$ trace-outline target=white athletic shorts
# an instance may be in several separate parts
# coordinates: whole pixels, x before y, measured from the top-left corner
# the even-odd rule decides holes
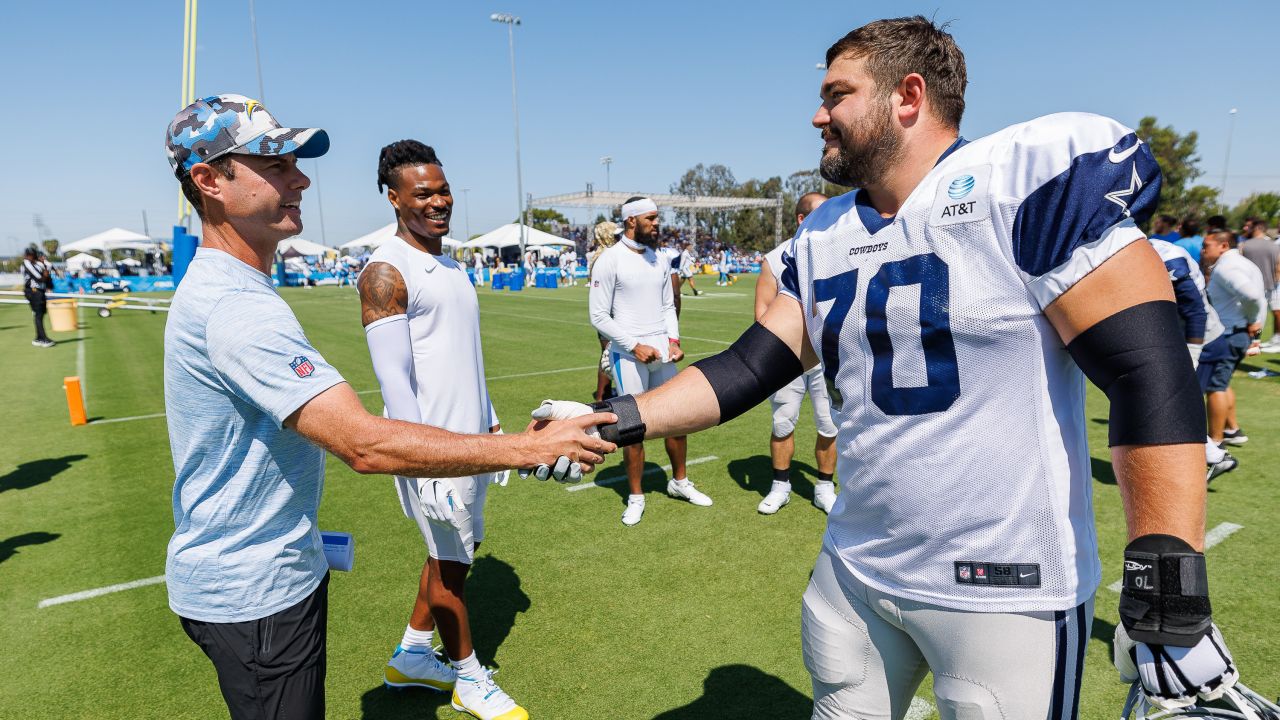
[[[1277,284],[1270,293],[1269,298],[1269,303],[1271,311],[1280,311],[1280,284]]]
[[[804,395],[807,389],[810,396],[818,434],[829,439],[837,435],[837,428],[831,416],[831,409],[823,375],[822,366],[818,365],[794,380],[771,396],[773,436],[777,438],[786,438],[795,431]]]
[[[620,352],[611,346],[608,350],[613,372],[613,380],[617,394],[621,395],[626,394],[637,395],[658,387],[675,376],[678,371],[676,364],[666,360],[669,351],[668,338],[664,335],[640,338],[638,343],[657,348],[663,359],[647,363],[641,363],[628,353]]]
[[[446,480],[454,485],[456,493],[463,503],[463,507],[455,510],[455,515],[461,526],[461,531],[449,526],[431,522],[422,512],[419,490],[430,478],[418,478],[395,476],[396,488],[404,514],[416,523],[426,543],[432,558],[457,562],[469,565],[473,562],[475,546],[484,539],[484,506],[491,475],[486,474],[472,477],[452,478]]]
[[[923,677],[932,669],[936,702],[941,720],[1041,719],[1070,720],[1076,717],[1084,657],[1092,621],[1093,599],[1071,610],[1012,614],[959,611],[888,595],[858,582],[825,547],[819,556],[802,604],[802,658],[811,675],[814,698],[813,719],[903,720]]]

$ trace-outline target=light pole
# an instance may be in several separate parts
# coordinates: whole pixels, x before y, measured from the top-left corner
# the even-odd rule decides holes
[[[495,13],[490,16],[491,21],[508,25],[510,63],[511,67],[513,116],[514,127],[518,206],[520,249],[521,263],[523,263],[526,249],[526,221],[520,153],[519,128],[516,75],[516,68],[514,52],[514,26],[522,24],[519,17],[504,13]]]
[[[610,169],[613,159],[611,156],[604,156],[600,158],[600,163],[604,165],[606,169],[606,187],[607,191],[611,190],[610,173]]]
[[[1238,111],[1237,107],[1229,109],[1229,125],[1222,181],[1221,185],[1222,201],[1225,206],[1226,203],[1226,189],[1230,157],[1235,118]]]
[[[466,241],[470,241],[471,237],[469,221],[469,188],[463,188],[464,198],[464,214],[466,233]]]

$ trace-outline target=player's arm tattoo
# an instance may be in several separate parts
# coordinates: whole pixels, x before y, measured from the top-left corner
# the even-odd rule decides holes
[[[406,285],[402,276],[398,270],[388,263],[379,262],[370,264],[361,275],[358,284],[361,303],[362,325],[366,326],[380,319],[406,313],[408,296]]]

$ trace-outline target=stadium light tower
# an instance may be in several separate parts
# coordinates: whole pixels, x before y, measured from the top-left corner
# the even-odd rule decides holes
[[[520,246],[520,262],[523,263],[526,249],[526,228],[527,224],[524,195],[522,187],[522,176],[520,150],[515,56],[514,51],[514,26],[521,24],[521,19],[514,15],[503,13],[493,13],[490,17],[491,21],[508,25],[510,63],[511,67],[513,115],[515,142],[516,172],[518,203],[518,210]]]
[[[1221,185],[1222,203],[1226,204],[1226,190],[1229,164],[1231,151],[1232,137],[1234,128],[1235,118],[1238,112],[1238,108],[1231,108],[1229,111],[1229,127],[1228,131],[1222,181]]]
[[[613,161],[612,156],[604,156],[600,158],[600,163],[604,165],[606,169],[606,187],[607,191],[611,190],[610,173],[610,167]]]

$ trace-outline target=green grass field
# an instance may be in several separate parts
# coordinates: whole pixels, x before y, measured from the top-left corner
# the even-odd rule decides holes
[[[770,484],[768,408],[760,406],[736,421],[690,438],[691,477],[716,500],[710,509],[664,499],[665,477],[648,475],[649,504],[643,523],[629,530],[620,524],[624,484],[569,492],[564,485],[517,480],[489,492],[486,539],[470,580],[468,596],[479,659],[502,670],[497,680],[536,718],[696,720],[809,717],[811,692],[800,653],[799,604],[826,520],[811,504],[813,420],[802,415],[794,477],[798,498],[775,517],[758,516],[754,508]],[[163,410],[162,341],[165,316],[119,311],[107,320],[84,310],[81,331],[54,335],[60,346],[47,350],[30,347],[30,315],[26,307],[0,305],[0,368],[7,410],[0,455],[0,652],[0,718],[225,718],[211,665],[182,632],[161,583],[39,609],[40,600],[161,575],[172,522],[170,499],[173,477]],[[389,477],[361,477],[330,457],[320,526],[351,532],[357,537],[355,569],[331,580],[327,692],[330,718],[455,718],[445,697],[419,691],[388,692],[381,684],[382,667],[405,627],[425,549],[415,527],[402,516]],[[1215,614],[1251,686],[1273,697],[1280,689],[1280,651],[1274,618],[1280,615],[1280,528],[1272,521],[1280,462],[1280,379],[1253,380],[1239,373],[1240,418],[1253,440],[1236,452],[1243,465],[1211,487],[1207,528],[1230,522],[1244,527],[1208,552]],[[593,388],[598,345],[586,318],[586,289],[479,292],[487,366],[494,403],[508,428],[521,426],[529,410],[545,397],[585,399]],[[1105,568],[1085,677],[1082,718],[1116,718],[1125,689],[1111,668],[1109,642],[1117,618],[1116,595],[1104,586],[1118,579],[1125,526],[1105,443],[1106,402],[1093,392],[1090,405],[1097,521]],[[382,410],[362,333],[356,295],[349,289],[284,290],[312,341],[358,391],[371,412]],[[724,348],[750,323],[752,280],[746,276],[734,288],[711,288],[708,298],[684,298],[685,351],[696,356]],[[83,364],[91,425],[71,428],[60,382]],[[618,477],[620,456],[614,456],[596,477]],[[651,465],[667,463],[660,443],[649,443]],[[1280,355],[1248,363],[1280,370]],[[933,700],[928,681],[917,695]]]

